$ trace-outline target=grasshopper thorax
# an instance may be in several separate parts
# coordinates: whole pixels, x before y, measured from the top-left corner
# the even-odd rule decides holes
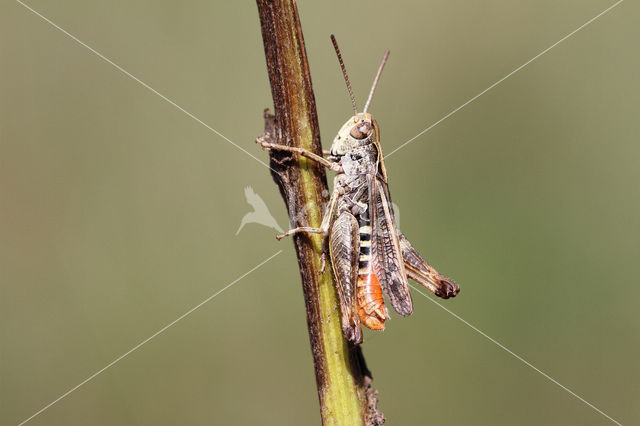
[[[342,127],[334,139],[331,149],[331,155],[338,157],[344,156],[351,151],[357,148],[365,146],[376,142],[378,135],[378,127],[376,122],[372,115],[368,113],[358,113],[357,115],[350,118]]]

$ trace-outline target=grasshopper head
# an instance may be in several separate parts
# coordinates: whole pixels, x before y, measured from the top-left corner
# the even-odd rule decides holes
[[[377,124],[372,115],[367,112],[384,66],[389,56],[389,50],[386,51],[380,64],[366,103],[362,113],[358,113],[355,99],[336,39],[332,33],[331,38],[353,106],[354,112],[354,116],[347,121],[342,127],[335,138],[331,150],[331,155],[340,157],[352,150],[372,143],[376,144],[376,149],[380,149],[378,139],[379,132]]]
[[[331,154],[335,156],[342,156],[355,148],[369,144],[373,142],[377,141],[378,129],[377,123],[371,114],[367,113],[358,113],[357,115],[350,118],[342,127],[334,139],[331,149]]]

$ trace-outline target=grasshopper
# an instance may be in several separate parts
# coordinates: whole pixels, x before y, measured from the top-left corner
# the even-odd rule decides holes
[[[373,330],[383,330],[389,315],[383,299],[383,291],[396,312],[402,316],[409,316],[414,310],[408,284],[409,277],[440,297],[446,299],[457,295],[460,289],[454,282],[439,273],[423,259],[397,227],[387,182],[387,175],[379,138],[380,132],[376,120],[367,111],[382,71],[389,55],[387,50],[379,67],[363,112],[358,113],[354,96],[336,39],[331,35],[332,40],[354,108],[354,115],[342,127],[335,138],[327,158],[301,148],[258,141],[264,149],[294,152],[317,162],[336,172],[332,194],[320,228],[302,226],[294,228],[276,238],[278,239],[298,233],[320,233],[327,236],[331,264],[336,278],[343,333],[346,339],[355,344],[362,343],[361,324]]]

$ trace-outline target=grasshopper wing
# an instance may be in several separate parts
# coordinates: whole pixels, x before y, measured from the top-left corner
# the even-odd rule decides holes
[[[368,175],[369,203],[372,230],[371,235],[371,259],[374,269],[383,289],[395,311],[402,316],[409,316],[413,310],[412,300],[410,294],[397,230],[387,186],[383,181],[372,175]]]
[[[356,344],[361,343],[362,339],[362,334],[358,312],[356,288],[358,275],[359,237],[359,229],[357,220],[353,215],[347,212],[343,212],[335,220],[330,231],[329,238],[331,263],[337,280],[337,290],[341,312],[342,330],[346,339]]]
[[[409,277],[425,287],[436,295],[445,299],[456,296],[460,290],[457,284],[448,278],[442,275],[426,262],[414,248],[403,234],[398,231],[401,250],[404,261],[405,268]]]

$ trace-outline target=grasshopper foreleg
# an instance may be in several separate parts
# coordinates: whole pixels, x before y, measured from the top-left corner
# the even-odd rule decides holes
[[[260,144],[264,149],[285,151],[290,152],[296,153],[312,160],[319,163],[328,168],[336,172],[342,172],[343,170],[342,166],[336,162],[332,162],[310,151],[303,148],[295,147],[267,142],[259,138],[255,141]]]

